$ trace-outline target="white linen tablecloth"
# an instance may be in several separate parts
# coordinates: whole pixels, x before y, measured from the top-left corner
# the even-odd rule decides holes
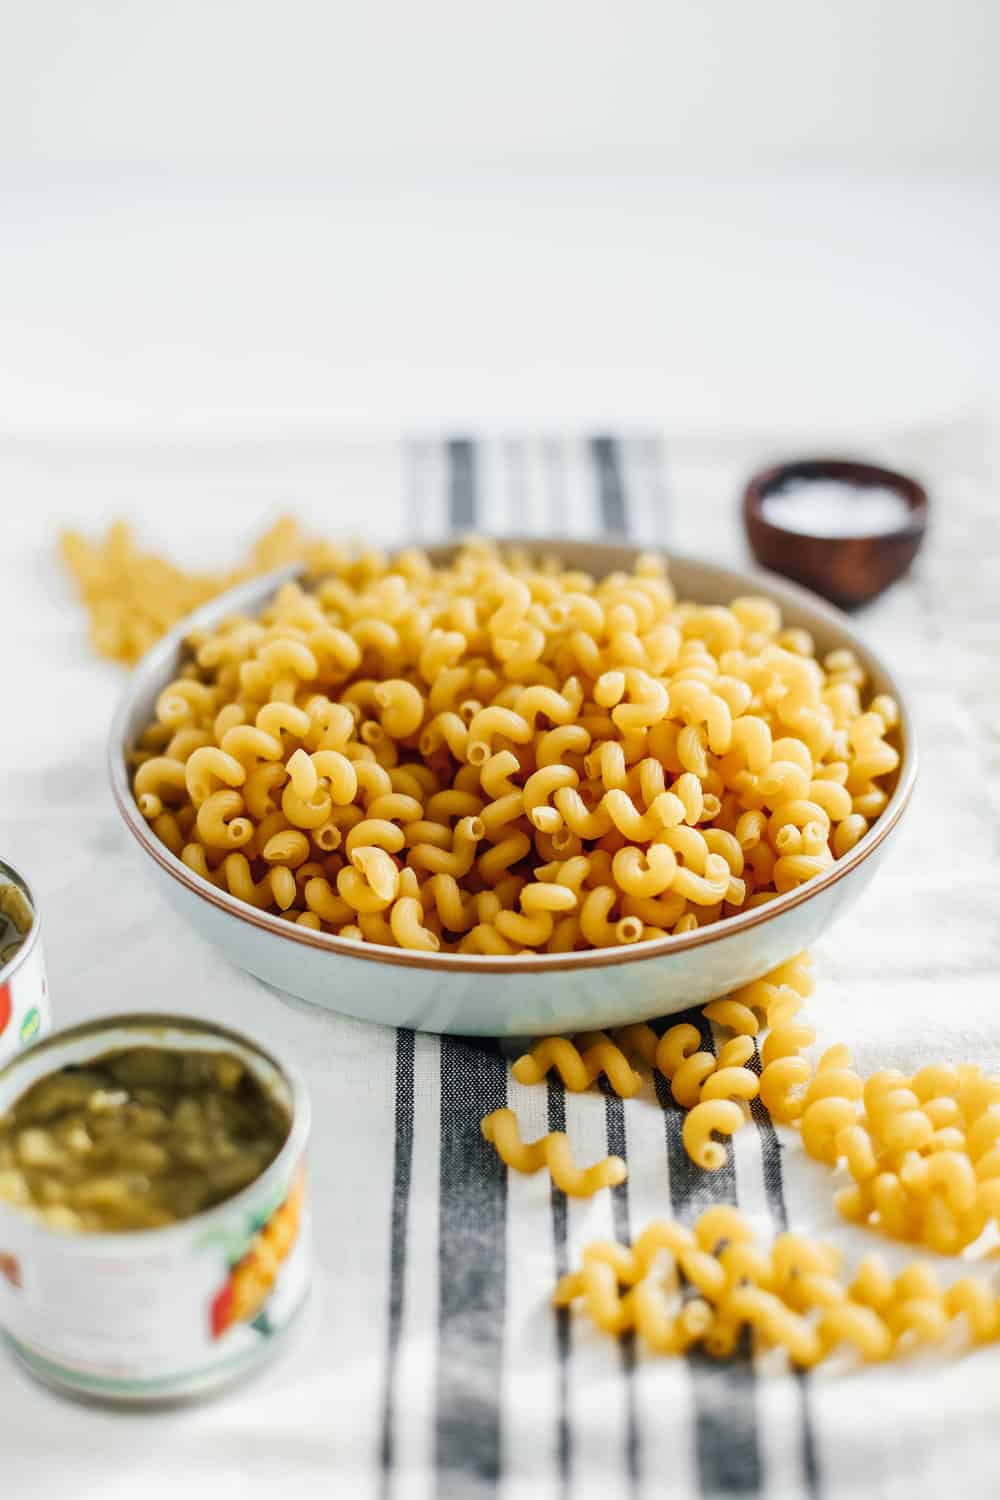
[[[462,528],[581,535],[608,529],[728,562],[745,559],[736,503],[741,482],[755,465],[783,454],[778,434],[749,439],[589,438],[216,448],[0,445],[3,697],[0,701],[0,852],[25,870],[39,893],[56,1023],[126,1008],[198,1011],[245,1028],[296,1060],[307,1074],[316,1111],[312,1164],[318,1269],[311,1312],[283,1357],[250,1383],[206,1404],[169,1412],[118,1414],[57,1399],[0,1356],[0,1494],[7,1500],[198,1496],[257,1497],[601,1497],[931,1497],[995,1491],[1000,1484],[999,1349],[926,1355],[901,1365],[796,1378],[774,1364],[652,1360],[548,1309],[553,1280],[589,1237],[638,1230],[650,1217],[733,1195],[766,1234],[787,1222],[838,1241],[852,1257],[878,1247],[898,1266],[908,1256],[837,1221],[828,1170],[804,1158],[796,1136],[758,1124],[735,1136],[732,1168],[710,1179],[689,1169],[678,1142],[678,1120],[647,1091],[630,1102],[517,1086],[495,1047],[369,1027],[286,1000],[221,960],[161,900],[112,809],[104,772],[104,735],[123,674],[90,656],[81,615],[52,552],[59,522],[94,527],[119,513],[137,518],[144,538],[189,560],[229,561],[278,510],[293,509],[313,528],[387,542]],[[872,436],[867,451],[918,472],[933,488],[933,531],[912,575],[862,616],[861,627],[900,673],[916,713],[924,769],[917,795],[869,895],[817,949],[818,991],[809,1008],[823,1045],[848,1040],[863,1071],[940,1059],[1000,1063],[998,835],[1000,831],[1000,515],[995,498],[996,440],[988,424],[971,421],[936,431]],[[507,1098],[530,1136],[564,1120],[582,1160],[615,1148],[629,1157],[628,1185],[580,1203],[551,1194],[546,1177],[507,1176],[478,1134],[481,1115]]]

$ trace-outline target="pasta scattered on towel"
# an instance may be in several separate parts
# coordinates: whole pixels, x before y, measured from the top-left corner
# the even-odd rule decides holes
[[[943,1289],[931,1267],[916,1261],[893,1279],[878,1255],[861,1260],[850,1283],[842,1279],[840,1254],[831,1246],[795,1233],[782,1233],[768,1249],[756,1244],[749,1222],[735,1208],[715,1207],[703,1214],[691,1229],[669,1219],[649,1223],[631,1248],[599,1240],[584,1247],[581,1267],[562,1276],[552,1297],[557,1308],[578,1304],[598,1329],[615,1336],[634,1330],[652,1353],[676,1356],[696,1344],[720,1360],[733,1354],[742,1331],[749,1328],[759,1346],[783,1348],[791,1363],[803,1369],[819,1364],[846,1346],[864,1361],[882,1361],[944,1339],[954,1321],[962,1319],[967,1340],[979,1343],[1000,1339],[1000,1306],[996,1294],[975,1278],[963,1277]]]

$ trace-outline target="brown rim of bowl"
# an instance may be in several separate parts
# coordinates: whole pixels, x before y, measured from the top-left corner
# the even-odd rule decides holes
[[[529,973],[619,965],[680,953],[749,930],[799,905],[844,879],[883,843],[896,826],[911,798],[917,774],[918,757],[909,714],[891,673],[865,642],[863,648],[885,677],[901,710],[902,765],[887,807],[855,847],[831,865],[828,871],[752,910],[715,921],[692,932],[618,946],[565,954],[520,954],[507,957],[452,953],[428,954],[366,942],[361,943],[300,926],[274,914],[261,912],[200,878],[156,838],[138,810],[131,792],[124,753],[125,729],[131,706],[131,690],[126,688],[114,716],[107,750],[112,793],[119,813],[136,840],[169,876],[191,893],[250,926],[297,943],[359,961],[461,973]],[[302,576],[305,569],[293,565],[249,581],[212,600],[177,625],[152,648],[147,657],[168,655],[178,647],[201,615],[230,613],[241,606],[244,596],[273,593],[283,583]],[[854,634],[830,605],[789,579],[758,569],[762,584],[792,597],[842,633]],[[516,537],[496,539],[500,545],[523,546],[556,552],[567,539]],[[645,549],[622,538],[590,539],[591,545],[624,548],[638,555]],[[736,570],[659,549],[667,560],[686,561],[736,574]],[[455,538],[422,546],[429,553],[458,545]],[[737,575],[745,581],[754,575],[742,570]],[[577,545],[586,539],[573,539],[568,545]]]

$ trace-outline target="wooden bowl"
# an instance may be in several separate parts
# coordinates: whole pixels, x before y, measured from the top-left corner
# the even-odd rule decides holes
[[[753,554],[762,566],[799,582],[845,609],[854,609],[871,601],[907,571],[921,545],[927,528],[928,498],[923,486],[903,474],[871,464],[834,459],[808,459],[774,466],[754,474],[745,488],[743,502],[745,528]],[[907,503],[908,520],[897,529],[882,533],[821,537],[790,530],[764,517],[763,498],[793,481],[835,480],[862,488],[876,486],[894,491]]]

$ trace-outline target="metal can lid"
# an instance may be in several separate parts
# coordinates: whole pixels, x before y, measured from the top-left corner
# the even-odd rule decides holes
[[[26,879],[14,866],[0,858],[0,986],[4,983],[25,960],[37,941],[40,923],[37,903]]]

